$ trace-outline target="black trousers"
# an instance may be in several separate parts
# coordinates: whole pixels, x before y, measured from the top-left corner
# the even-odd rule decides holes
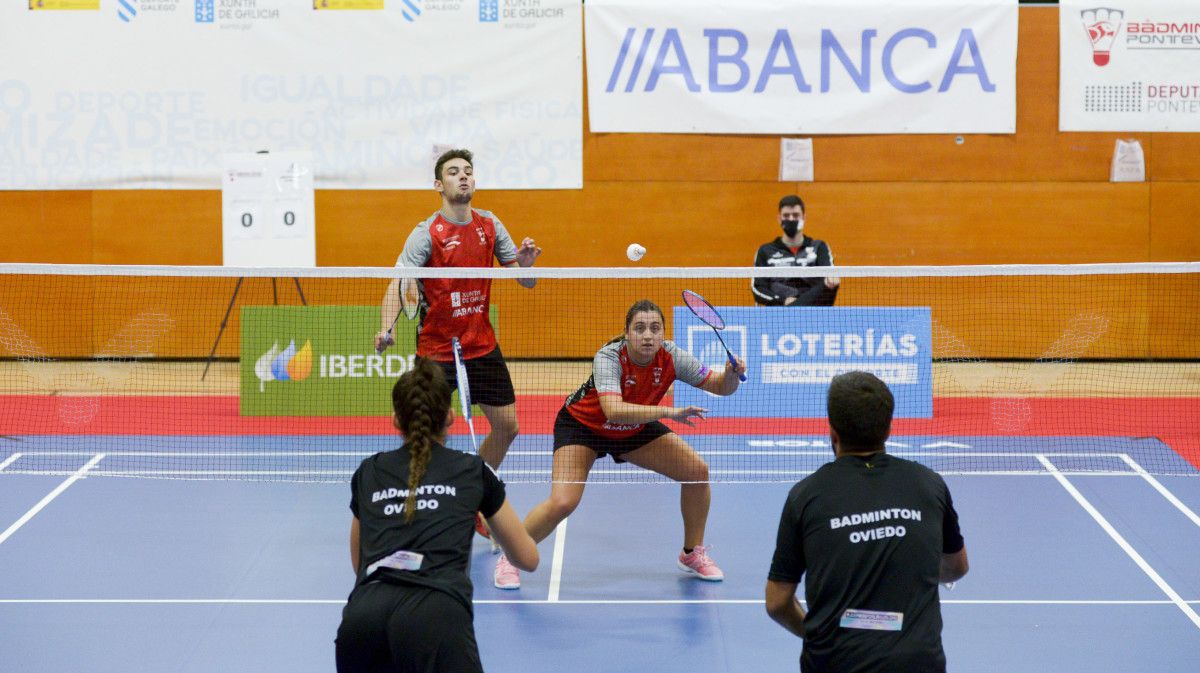
[[[434,673],[447,672],[464,673],[483,672],[474,632],[472,615],[462,603],[442,591],[421,587],[372,582],[355,588],[344,610],[336,639],[336,663],[338,673]]]

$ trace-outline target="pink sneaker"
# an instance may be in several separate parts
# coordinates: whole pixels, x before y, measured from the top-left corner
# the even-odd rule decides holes
[[[520,580],[519,571],[508,560],[505,554],[501,554],[498,558],[495,566],[494,575],[494,586],[499,589],[508,590],[520,589]]]
[[[712,547],[700,545],[695,547],[691,553],[687,554],[681,553],[678,559],[678,568],[684,572],[706,581],[722,581],[724,577],[723,573],[707,553]]]

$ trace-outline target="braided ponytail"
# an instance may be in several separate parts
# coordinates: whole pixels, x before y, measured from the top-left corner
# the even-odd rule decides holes
[[[442,425],[450,408],[451,390],[440,368],[431,361],[422,357],[417,357],[411,370],[402,375],[393,388],[392,395],[393,408],[399,421],[399,427],[405,436],[410,455],[408,485],[408,495],[405,505],[405,522],[411,522],[416,513],[417,491],[428,467],[434,442],[441,435]]]

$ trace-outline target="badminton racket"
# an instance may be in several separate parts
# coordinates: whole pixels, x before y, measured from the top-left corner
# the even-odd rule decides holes
[[[458,337],[452,337],[451,343],[455,364],[456,376],[462,414],[468,425],[473,450],[478,454],[478,447],[471,409],[472,405],[468,378],[462,356],[461,346]]]
[[[393,332],[401,314],[412,320],[417,316],[420,300],[420,294],[416,279],[410,278],[401,278],[398,290],[400,302],[400,309],[385,332],[385,338],[376,348],[377,354],[381,354],[388,346],[394,343]]]
[[[736,369],[738,363],[720,335],[720,331],[725,328],[725,323],[715,308],[700,295],[690,290],[683,290],[682,295],[683,301],[697,318],[712,328],[727,355],[730,364]],[[739,380],[743,382],[747,380],[746,374],[738,374]]]

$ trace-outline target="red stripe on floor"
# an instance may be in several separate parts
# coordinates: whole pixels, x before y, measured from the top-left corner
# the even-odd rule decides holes
[[[109,396],[97,397],[12,395],[0,397],[0,435],[66,434],[195,435],[377,435],[395,432],[388,417],[242,417],[237,396]],[[892,432],[897,435],[978,436],[1090,436],[1159,437],[1200,469],[1200,398],[935,398],[933,419],[897,419]],[[824,434],[829,430],[824,419],[713,417],[698,422],[694,428],[673,424],[681,434]],[[563,399],[560,395],[521,396],[518,403],[520,429],[526,433],[549,434]],[[483,436],[489,428],[486,419],[477,418],[476,433]],[[451,431],[458,435],[467,432],[466,424],[459,418]]]

